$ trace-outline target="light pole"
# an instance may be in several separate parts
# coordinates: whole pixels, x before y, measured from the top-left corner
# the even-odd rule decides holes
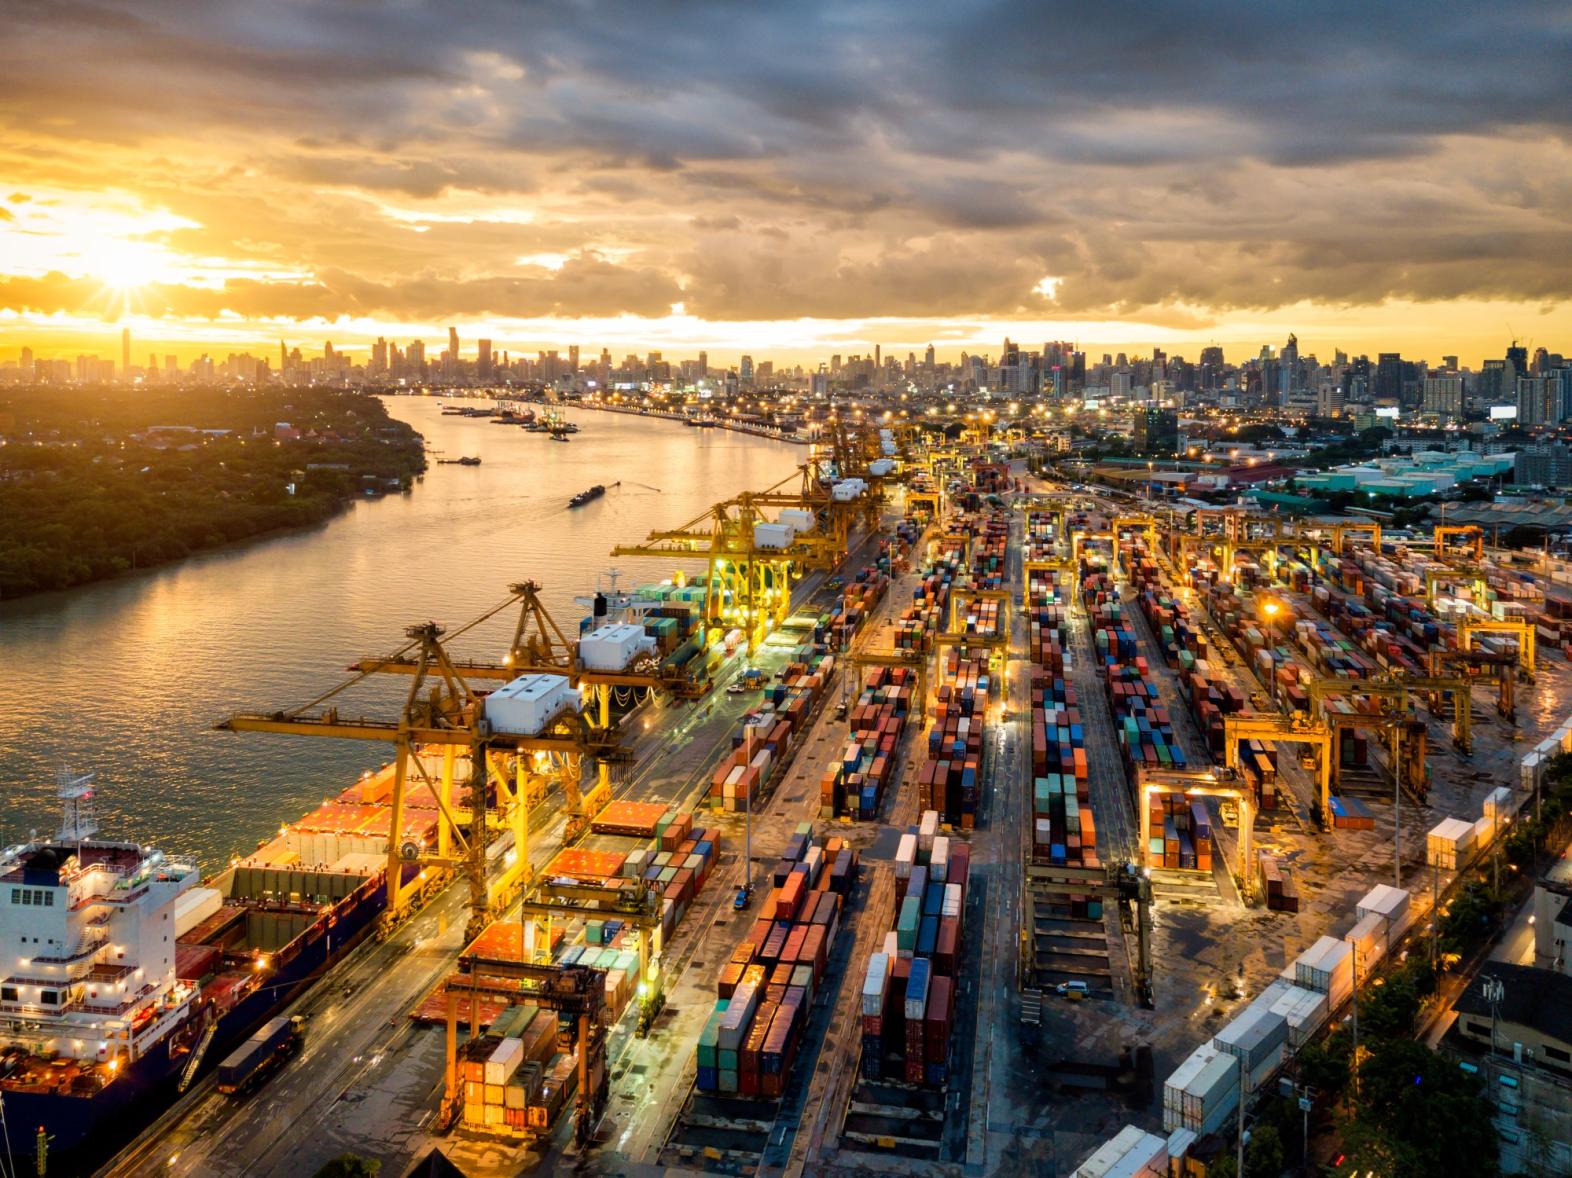
[[[1316,1091],[1312,1086],[1300,1084],[1288,1077],[1283,1077],[1279,1083],[1280,1094],[1286,1098],[1295,1099],[1302,1114],[1302,1145],[1301,1174],[1308,1174],[1309,1156],[1308,1117],[1313,1107]]]

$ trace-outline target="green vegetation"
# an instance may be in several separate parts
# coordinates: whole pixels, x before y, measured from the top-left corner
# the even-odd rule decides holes
[[[333,1158],[315,1173],[314,1178],[378,1178],[381,1167],[380,1161],[364,1158],[350,1153],[346,1153]]]
[[[65,389],[40,387],[0,393],[0,598],[65,588],[180,559],[226,543],[324,522],[371,485],[381,491],[393,479],[406,486],[426,467],[422,440],[409,426],[392,420],[381,402],[370,396],[326,389],[234,390],[216,389]],[[303,436],[297,439],[275,430],[284,421]]]
[[[1427,960],[1417,958],[1387,973],[1380,984],[1364,990],[1359,1002],[1360,1057],[1357,1098],[1353,1094],[1352,1035],[1346,1027],[1299,1051],[1297,1081],[1316,1089],[1318,1103],[1339,1106],[1335,1117],[1345,1159],[1339,1173],[1370,1171],[1395,1178],[1453,1172],[1455,1159],[1467,1158],[1470,1174],[1497,1174],[1495,1132],[1478,1078],[1460,1071],[1452,1060],[1413,1040],[1423,1004],[1436,990],[1436,975]],[[1294,1101],[1275,1097],[1262,1107],[1259,1122],[1274,1129],[1290,1157],[1301,1152],[1301,1115]]]

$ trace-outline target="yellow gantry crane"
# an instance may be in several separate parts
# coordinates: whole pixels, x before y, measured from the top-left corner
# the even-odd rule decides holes
[[[1474,637],[1483,634],[1500,634],[1515,637],[1518,643],[1517,657],[1522,673],[1531,681],[1536,669],[1535,656],[1535,630],[1533,624],[1524,620],[1510,619],[1464,618],[1456,623],[1458,650],[1465,652],[1472,651]]]
[[[1477,563],[1484,559],[1484,532],[1479,526],[1470,524],[1453,526],[1438,525],[1433,530],[1434,555],[1440,560],[1449,554],[1469,553],[1472,560]],[[1455,543],[1456,540],[1463,540],[1461,544]]]
[[[476,936],[524,885],[528,877],[528,803],[523,781],[528,753],[572,759],[587,756],[612,759],[622,754],[615,732],[592,729],[580,711],[569,708],[546,720],[536,735],[496,733],[486,721],[482,696],[446,652],[443,627],[428,621],[408,628],[409,643],[381,664],[396,663],[411,676],[410,687],[396,717],[389,719],[345,719],[332,701],[376,672],[366,669],[298,708],[270,713],[237,713],[216,726],[222,730],[292,734],[393,743],[395,750],[387,860],[385,929],[408,917],[420,891],[405,884],[404,868],[445,871],[462,866],[469,880],[472,932]],[[404,838],[405,797],[412,772],[430,783],[439,811],[439,846],[430,850]],[[489,817],[514,834],[516,858],[495,882],[488,878]],[[468,758],[468,822],[459,820],[454,765],[460,754]],[[420,752],[439,748],[443,755],[442,780],[431,782]],[[516,771],[511,783],[505,767],[509,756]],[[489,799],[492,785],[498,794],[494,807]],[[497,613],[495,609],[458,633]]]
[[[1490,652],[1475,650],[1436,650],[1429,653],[1429,671],[1431,676],[1442,676],[1449,667],[1464,676],[1480,675],[1481,670],[1494,680],[1498,715],[1508,722],[1515,722],[1515,693],[1518,658],[1514,651]]]
[[[1225,766],[1237,772],[1239,761],[1239,741],[1250,739],[1262,739],[1277,742],[1309,744],[1318,750],[1317,779],[1322,828],[1330,828],[1330,778],[1335,749],[1331,730],[1319,720],[1239,713],[1224,716],[1224,738]]]

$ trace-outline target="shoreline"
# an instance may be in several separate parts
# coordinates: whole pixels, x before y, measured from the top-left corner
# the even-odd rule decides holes
[[[584,402],[560,402],[558,408],[580,408],[595,411],[684,423],[690,420],[683,415],[664,411],[642,410]],[[815,444],[815,439],[771,431],[763,428],[716,420],[713,428],[795,445],[810,446]]]

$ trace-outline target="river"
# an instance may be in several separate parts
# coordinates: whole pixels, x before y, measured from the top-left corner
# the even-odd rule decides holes
[[[653,528],[675,528],[738,491],[762,489],[791,474],[807,450],[767,439],[631,416],[569,410],[583,431],[567,444],[484,420],[441,416],[437,398],[389,398],[390,413],[422,432],[437,457],[480,456],[481,466],[433,465],[412,494],[362,502],[320,528],[229,548],[125,579],[0,604],[0,836],[7,844],[56,826],[55,774],[63,766],[97,773],[96,801],[102,833],[197,857],[210,870],[389,758],[389,746],[314,738],[215,732],[211,724],[232,712],[296,706],[343,679],[350,660],[399,648],[406,625],[431,619],[456,627],[506,598],[509,583],[533,578],[557,621],[572,636],[585,610],[572,599],[593,589],[614,544],[641,541]],[[496,657],[505,651],[516,615],[510,612],[454,644],[458,655]],[[393,682],[358,692],[346,714],[394,714]],[[671,576],[672,564],[633,557],[620,561],[623,587]],[[565,507],[568,497],[596,483],[608,484],[606,496],[578,510]]]

